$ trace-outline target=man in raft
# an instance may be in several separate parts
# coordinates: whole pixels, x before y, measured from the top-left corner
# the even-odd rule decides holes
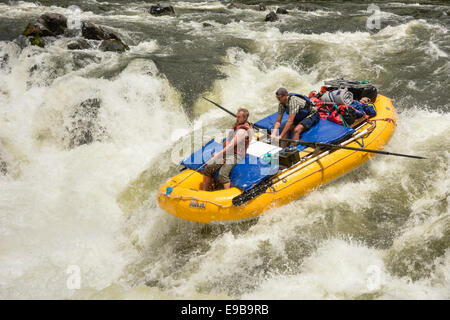
[[[276,97],[280,103],[278,109],[278,115],[271,134],[272,140],[277,140],[285,138],[289,140],[291,131],[293,130],[293,135],[292,139],[297,140],[299,139],[301,133],[308,130],[319,121],[320,117],[316,107],[310,100],[309,98],[303,95],[294,93],[288,93],[287,89],[281,87],[276,92]],[[290,115],[281,133],[278,135],[279,128],[285,111]],[[284,141],[279,144],[282,148],[286,147],[288,143]]]
[[[242,108],[240,108],[237,113],[236,118],[236,122],[230,131],[227,138],[224,142],[224,147],[218,154],[214,153],[206,166],[204,170],[203,185],[203,190],[208,191],[216,171],[219,169],[218,182],[223,184],[225,190],[231,188],[230,173],[234,165],[245,158],[246,152],[253,134],[253,126],[247,121],[249,114],[249,110]]]

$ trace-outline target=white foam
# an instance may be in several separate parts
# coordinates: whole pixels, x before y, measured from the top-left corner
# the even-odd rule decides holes
[[[46,81],[49,73],[43,72],[29,85],[29,68],[35,64],[42,70],[55,68],[52,53],[30,49],[19,52],[9,45],[11,72],[0,74],[1,83],[7,83],[6,94],[2,96],[0,121],[5,124],[1,126],[0,137],[10,145],[9,150],[19,150],[21,159],[17,164],[22,172],[15,178],[8,176],[1,179],[0,211],[1,217],[1,241],[0,296],[12,298],[58,298],[69,297],[76,291],[67,289],[66,283],[68,276],[66,269],[72,264],[80,267],[83,287],[99,290],[119,280],[126,265],[136,257],[136,252],[120,231],[126,217],[116,200],[119,194],[145,169],[152,160],[169,147],[167,134],[173,127],[188,128],[184,114],[179,103],[180,97],[170,86],[166,79],[157,75],[158,71],[152,62],[136,59],[111,80],[82,77],[82,72],[69,72],[53,81]],[[64,127],[72,125],[70,116],[76,106],[89,97],[101,100],[98,118],[99,123],[106,129],[107,137],[102,141],[69,149],[64,141],[68,133]],[[117,56],[99,53],[103,58],[99,64],[110,67],[121,62]]]
[[[336,299],[376,298],[383,299],[449,299],[449,249],[429,263],[433,268],[429,275],[412,282],[409,272],[404,277],[393,271],[389,257],[401,254],[405,248],[417,247],[422,239],[439,242],[448,230],[448,214],[440,210],[439,202],[448,200],[448,114],[407,105],[394,104],[399,112],[396,132],[384,150],[428,156],[428,162],[378,155],[357,171],[280,208],[269,210],[245,230],[227,229],[223,233],[172,217],[157,207],[155,196],[161,175],[165,177],[170,164],[166,156],[175,141],[208,123],[224,126],[233,120],[201,99],[195,105],[196,119],[191,126],[180,106],[180,96],[160,74],[153,63],[138,59],[121,70],[122,59],[160,49],[155,41],[141,43],[123,55],[89,50],[90,57],[79,70],[74,66],[71,54],[57,41],[46,49],[31,47],[22,51],[13,43],[1,43],[0,52],[9,54],[8,66],[0,71],[0,142],[8,154],[8,165],[17,168],[16,173],[0,177],[0,297],[5,298],[56,298],[199,297],[199,291],[208,297],[227,296],[246,299]],[[410,28],[425,27],[440,35],[444,28],[420,20],[381,30],[378,34],[337,32],[308,35],[292,32],[280,32],[278,25],[244,21],[213,28],[202,28],[199,22],[182,24],[190,33],[201,32],[211,38],[222,35],[254,40],[250,53],[236,47],[228,49],[220,70],[226,78],[215,81],[205,96],[232,110],[248,107],[252,120],[276,111],[275,91],[280,85],[304,93],[320,87],[322,78],[344,73],[361,78],[378,55],[397,50],[398,41],[412,38]],[[97,122],[108,132],[99,141],[69,149],[65,141],[74,108],[88,97],[102,100]],[[287,64],[278,64],[279,56],[290,50],[306,50],[302,43],[326,48],[317,52],[322,62],[314,72]],[[379,218],[387,231],[398,232],[391,249],[350,239],[363,233]],[[130,214],[121,207],[118,197],[150,167],[149,173],[137,188],[147,199]],[[380,213],[399,221],[406,215],[403,224],[394,228],[387,217],[371,217],[372,209],[378,205],[377,194],[384,197],[390,191],[389,206]],[[68,290],[66,269],[71,265],[79,265],[81,272],[82,291]],[[5,13],[26,17],[47,8],[23,3]],[[122,19],[147,23],[175,23],[175,18],[157,19],[137,14]],[[433,41],[428,56],[444,59],[441,43]],[[118,70],[112,78],[104,79],[95,77],[97,70]],[[147,280],[157,282],[161,290],[142,287]],[[81,18],[100,17],[88,12],[81,12]],[[38,72],[29,72],[37,64]],[[208,9],[217,5],[204,3]],[[64,14],[65,8],[54,8]]]
[[[383,260],[383,252],[365,247],[351,241],[331,240],[326,242],[311,256],[304,261],[298,275],[286,276],[276,276],[264,282],[254,292],[244,295],[241,299],[358,299],[362,298],[369,299],[433,299],[448,298],[448,280],[440,284],[433,290],[429,290],[430,281],[420,281],[412,283],[405,279],[392,277],[387,270]],[[445,267],[448,268],[448,261]]]

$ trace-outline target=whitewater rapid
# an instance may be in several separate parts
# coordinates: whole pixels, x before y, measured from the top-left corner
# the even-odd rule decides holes
[[[91,19],[109,26],[130,44],[130,51],[122,54],[94,50],[66,50],[68,39],[57,39],[44,49],[9,40],[0,41],[0,157],[6,164],[7,174],[0,174],[0,298],[5,299],[181,299],[450,299],[449,137],[447,133],[450,118],[447,88],[449,38],[446,24],[399,17],[397,25],[390,25],[375,33],[364,31],[327,31],[310,34],[295,29],[283,30],[300,19],[330,18],[330,11],[300,12],[272,25],[263,24],[264,13],[250,10],[227,9],[219,2],[177,2],[186,15],[158,19],[141,13],[148,3],[108,4],[108,16],[99,11],[97,1],[86,1],[88,8],[77,13],[81,19]],[[323,79],[338,76],[373,81],[384,95],[391,97],[398,116],[395,134],[384,150],[426,156],[423,161],[378,155],[354,171],[285,206],[265,212],[258,220],[230,225],[208,226],[180,220],[162,211],[156,204],[156,189],[178,170],[173,150],[184,140],[197,145],[209,139],[194,133],[213,127],[226,130],[234,120],[202,99],[203,95],[231,109],[248,108],[254,121],[275,110],[274,90],[282,85],[306,93],[321,86]],[[164,60],[177,56],[178,45],[188,51],[198,48],[197,38],[228,44],[205,70],[215,70],[221,77],[192,79],[181,71],[208,63],[200,57],[194,66],[178,66],[180,79],[175,80]],[[52,6],[20,1],[13,4],[0,4],[0,20],[9,17],[25,20],[47,11],[70,15],[75,11],[58,4]],[[144,28],[160,26],[178,32],[170,41],[145,37]],[[223,11],[237,16],[235,21],[222,22]],[[78,271],[80,288],[69,285]],[[211,14],[203,21],[196,21],[204,12]],[[204,21],[210,22],[214,28],[204,28]],[[384,17],[397,18],[392,12]]]

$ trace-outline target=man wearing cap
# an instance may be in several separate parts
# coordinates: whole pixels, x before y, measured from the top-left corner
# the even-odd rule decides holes
[[[290,95],[286,88],[279,88],[276,92],[276,96],[279,102],[278,115],[271,134],[271,138],[277,140],[290,137],[290,132],[293,130],[293,135],[292,139],[297,140],[299,139],[301,133],[306,131],[319,121],[320,117],[314,104],[306,96],[291,93]],[[284,112],[288,112],[289,116],[287,122],[279,135],[278,136],[279,127],[280,127]],[[283,149],[289,144],[283,140],[280,145]]]

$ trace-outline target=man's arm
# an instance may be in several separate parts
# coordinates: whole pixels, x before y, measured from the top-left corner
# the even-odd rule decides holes
[[[251,127],[246,131],[249,137],[249,141],[252,140],[255,134],[255,132],[253,127]]]
[[[244,129],[238,129],[236,133],[232,140],[227,142],[225,147],[219,152],[212,157],[211,160],[216,159],[217,159],[223,154],[227,155],[230,149],[233,149],[235,145],[237,145],[240,143],[246,143],[242,140],[244,140],[247,134],[246,130]],[[234,149],[232,152],[234,153]]]
[[[275,123],[271,133],[271,137],[275,137],[277,136],[277,132],[281,124],[282,119],[283,115],[284,114],[279,112]]]
[[[278,136],[280,137],[284,136],[290,129],[290,128],[294,121],[296,114],[290,114],[286,123],[283,129],[281,134]]]

